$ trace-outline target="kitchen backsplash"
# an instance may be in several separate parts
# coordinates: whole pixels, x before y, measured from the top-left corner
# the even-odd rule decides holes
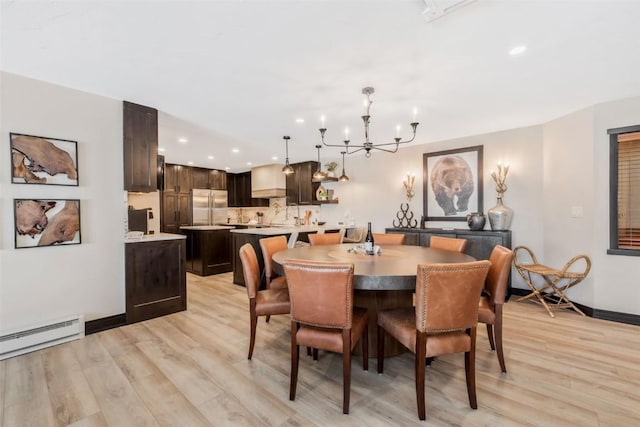
[[[251,221],[260,222],[258,213],[262,213],[262,224],[294,224],[296,216],[304,219],[305,211],[311,211],[311,222],[323,220],[321,214],[321,206],[286,206],[286,198],[271,198],[269,207],[228,208],[228,213],[229,223],[246,223]]]

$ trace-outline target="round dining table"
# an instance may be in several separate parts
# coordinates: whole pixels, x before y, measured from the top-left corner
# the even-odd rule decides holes
[[[338,245],[326,245],[297,247],[278,252],[273,255],[274,266],[278,274],[284,275],[283,264],[286,259],[343,263],[354,263],[354,305],[369,308],[369,354],[371,358],[377,356],[377,313],[382,310],[413,306],[413,298],[418,264],[447,263],[458,263],[476,261],[472,256],[461,253],[426,247],[403,245],[383,246],[377,255],[366,255],[358,244],[340,244]],[[389,339],[385,341],[385,357],[401,353],[405,350],[397,341]]]

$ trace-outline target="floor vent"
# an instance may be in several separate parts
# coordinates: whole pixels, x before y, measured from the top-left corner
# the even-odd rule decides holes
[[[0,337],[0,360],[12,357],[37,350],[80,338],[84,336],[84,316],[81,315],[62,319],[26,329],[16,330],[4,333]]]

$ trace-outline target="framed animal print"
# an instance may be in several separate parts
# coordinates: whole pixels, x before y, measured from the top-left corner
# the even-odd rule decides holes
[[[25,184],[46,184],[55,185],[78,186],[77,142],[73,141],[15,133],[10,133],[12,183]]]
[[[77,244],[81,244],[80,221],[80,200],[74,199],[14,199],[15,249],[23,248]]]
[[[465,221],[468,214],[483,211],[483,145],[423,154],[423,200],[424,216],[427,221]]]

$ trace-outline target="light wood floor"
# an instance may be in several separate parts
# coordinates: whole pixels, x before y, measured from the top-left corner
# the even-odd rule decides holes
[[[188,276],[188,311],[95,334],[79,340],[0,362],[0,418],[3,426],[127,426],[150,425],[185,426],[344,426],[418,425],[413,377],[413,358],[409,353],[386,360],[384,375],[377,375],[375,359],[371,359],[369,372],[363,372],[359,358],[353,361],[350,415],[342,415],[341,358],[321,351],[318,363],[303,355],[301,361],[297,398],[293,403],[288,400],[290,360],[288,316],[274,316],[268,325],[260,318],[253,361],[247,361],[249,328],[246,289],[231,284],[231,273],[207,278]],[[552,320],[540,305],[511,302],[505,305],[505,345],[508,374],[502,376],[495,354],[490,352],[484,328],[479,329],[477,360],[478,410],[470,410],[466,393],[462,354],[438,358],[427,371],[427,425],[507,426],[512,425],[623,426],[640,425],[640,327],[586,318],[564,309]]]

